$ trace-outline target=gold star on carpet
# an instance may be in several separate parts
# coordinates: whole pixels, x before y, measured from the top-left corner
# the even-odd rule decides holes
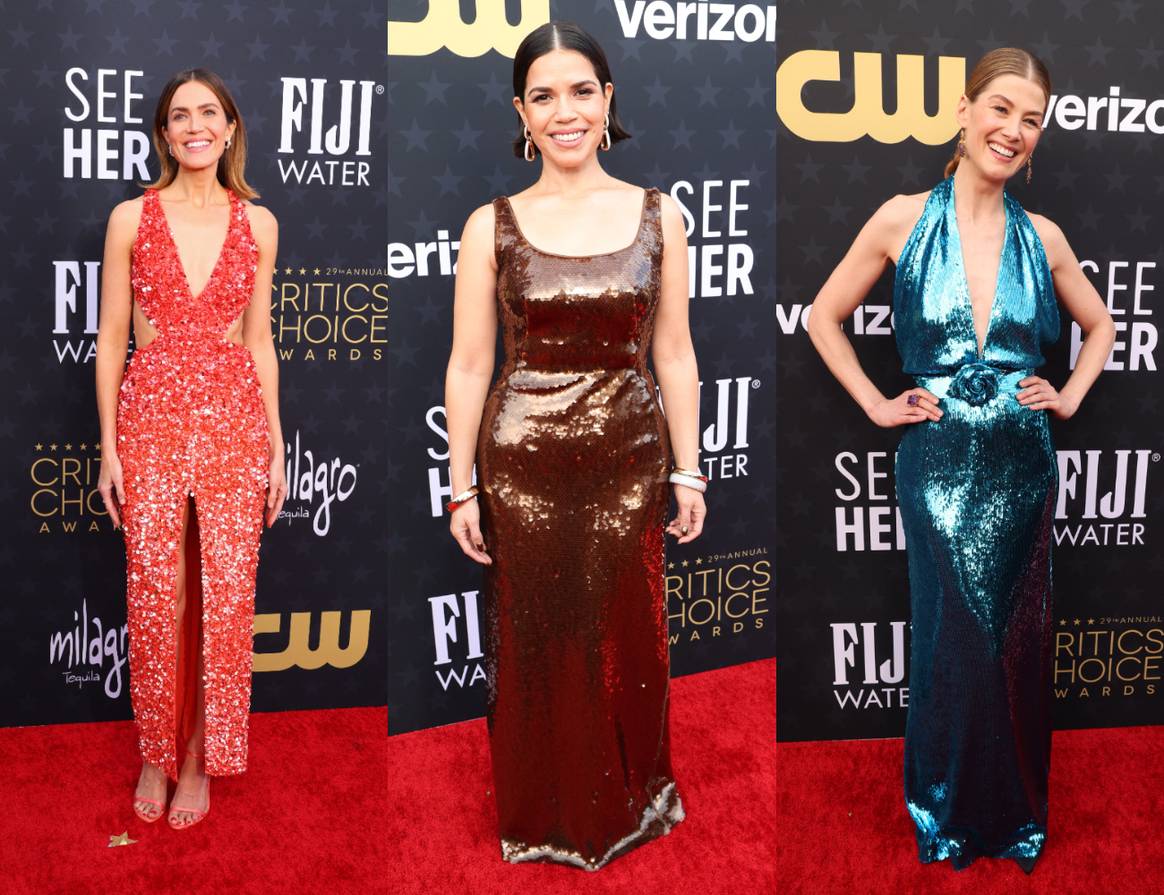
[[[130,839],[128,836],[128,830],[118,835],[110,835],[109,840],[108,847],[128,846],[137,842],[137,840]]]

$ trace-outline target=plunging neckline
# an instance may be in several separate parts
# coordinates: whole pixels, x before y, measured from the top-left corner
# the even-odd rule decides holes
[[[194,301],[201,299],[214,281],[222,262],[227,244],[230,238],[234,222],[234,205],[235,199],[232,191],[227,188],[226,192],[228,199],[228,224],[214,264],[206,282],[196,295],[192,289],[188,274],[172,231],[159,191],[154,191],[160,215],[173,253],[182,276],[188,297]]]
[[[983,359],[989,343],[990,332],[999,307],[999,293],[1008,246],[1010,242],[1009,237],[1012,221],[1008,198],[1004,189],[1002,197],[1004,216],[1003,232],[991,302],[981,344],[979,340],[975,322],[973,302],[965,262],[962,241],[957,219],[956,204],[956,196],[952,174],[951,177],[948,213],[951,225],[950,229],[953,253],[956,258],[969,317],[970,334],[976,353],[976,358]]]

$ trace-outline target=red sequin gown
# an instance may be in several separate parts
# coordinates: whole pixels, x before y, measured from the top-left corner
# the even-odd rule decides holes
[[[194,721],[197,650],[201,640],[205,702],[205,768],[210,775],[236,774],[245,771],[251,684],[254,589],[268,475],[268,429],[255,366],[249,350],[226,339],[226,333],[252,299],[258,254],[244,203],[229,192],[230,213],[226,238],[210,279],[198,297],[192,294],[157,192],[147,189],[131,258],[131,279],[135,299],[158,335],[133,353],[121,386],[117,414],[117,452],[123,468],[125,499],[122,509],[126,547],[130,684],[142,758],[175,778]],[[176,627],[176,588],[184,503],[193,498],[187,542],[186,610],[182,633]]]
[[[477,452],[483,534],[494,563],[486,571],[488,718],[502,854],[507,861],[550,860],[594,871],[622,852],[668,832],[684,815],[672,774],[668,730],[669,667],[663,560],[670,452],[667,431],[646,362],[659,297],[663,243],[658,190],[647,190],[636,240],[620,251],[584,257],[561,256],[537,249],[525,239],[507,199],[495,200],[499,315],[503,325],[506,361],[485,405]]]

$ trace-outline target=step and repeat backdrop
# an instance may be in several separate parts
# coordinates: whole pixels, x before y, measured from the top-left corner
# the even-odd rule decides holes
[[[0,421],[6,534],[0,550],[3,703],[0,725],[129,718],[124,549],[121,533],[113,530],[96,489],[100,458],[93,369],[104,236],[109,211],[158,174],[150,137],[157,94],[173,72],[198,65],[222,74],[242,110],[250,141],[248,178],[280,221],[280,245],[272,293],[272,321],[280,362],[280,395],[290,493],[280,520],[263,535],[256,596],[254,708],[261,710],[381,704],[385,701],[384,555],[387,526],[387,279],[384,271],[386,102],[383,4],[282,3],[272,8],[233,3],[122,4],[42,0],[6,8],[3,81],[10,125],[0,145],[7,180],[0,222],[8,263],[0,294],[0,366],[8,382]]]
[[[701,457],[710,482],[708,527],[701,540],[683,548],[668,547],[666,574],[673,674],[683,674],[774,655],[774,461],[776,349],[772,314],[776,296],[774,84],[776,6],[632,0],[485,2],[465,5],[437,0],[393,0],[388,30],[390,92],[388,273],[392,297],[388,408],[397,434],[388,450],[394,519],[389,541],[389,731],[397,733],[480,716],[485,702],[480,574],[450,537],[443,502],[451,496],[442,384],[451,341],[454,274],[459,235],[470,212],[498,196],[517,193],[536,180],[541,166],[515,158],[510,147],[519,120],[512,106],[512,56],[523,35],[548,20],[576,20],[603,45],[611,65],[621,115],[633,137],[600,156],[605,169],[623,179],[670,193],[684,212],[689,244],[691,320],[701,379]]]
[[[876,429],[833,380],[813,351],[804,327],[809,304],[868,216],[892,194],[926,191],[939,181],[958,138],[953,113],[970,69],[985,51],[1001,45],[1024,46],[1045,60],[1054,87],[1029,187],[1016,177],[1009,190],[1029,210],[1046,215],[1061,226],[1088,276],[1109,307],[1119,332],[1105,371],[1074,420],[1053,424],[1060,478],[1054,529],[1054,719],[1060,728],[1164,723],[1164,607],[1159,584],[1164,567],[1164,440],[1160,330],[1164,309],[1164,250],[1158,225],[1164,185],[1158,162],[1164,143],[1163,49],[1158,47],[1164,13],[1150,4],[969,0],[954,5],[848,3],[823,12],[811,3],[782,4],[776,92],[780,157],[778,327],[780,431],[777,475],[781,585],[773,604],[779,628],[778,739],[799,740],[900,736],[908,704],[909,602],[905,546],[895,499],[894,456],[900,432]],[[913,385],[902,376],[894,342],[889,269],[846,328],[866,369],[887,395]],[[1042,373],[1056,385],[1065,381],[1077,355],[1082,334],[1064,313],[1061,338]]]

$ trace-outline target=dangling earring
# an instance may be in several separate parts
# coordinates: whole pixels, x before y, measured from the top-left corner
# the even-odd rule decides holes
[[[231,145],[231,139],[227,138],[225,142],[225,149],[229,149]]]
[[[605,116],[603,137],[600,143],[600,149],[607,151],[611,150],[612,143],[609,132],[610,120],[609,112],[607,112]]]
[[[168,148],[168,151],[170,156],[174,156],[172,144],[167,144]]]
[[[1032,162],[1033,154],[1027,158],[1026,166],[1027,170],[1026,171],[1025,180],[1027,185],[1030,185],[1032,178]]]
[[[525,143],[523,155],[526,162],[533,162],[536,158],[536,154],[529,129],[525,125],[523,132],[525,139]]]
[[[965,140],[965,130],[961,128],[958,146],[958,154],[960,158],[965,158],[967,154]]]

